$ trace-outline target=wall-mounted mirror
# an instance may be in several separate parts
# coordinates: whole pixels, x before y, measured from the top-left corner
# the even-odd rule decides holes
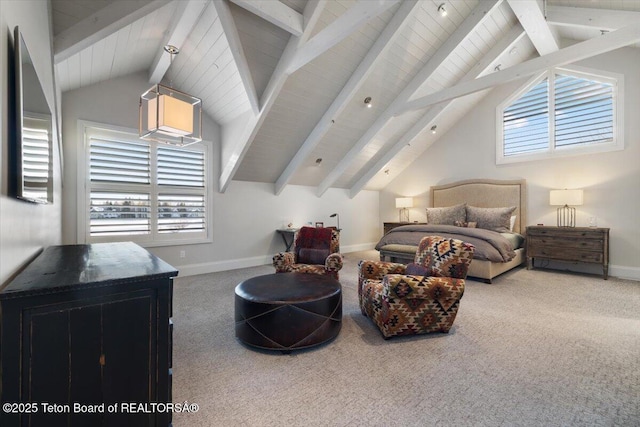
[[[41,203],[53,203],[53,183],[52,114],[46,99],[42,85],[38,77],[30,55],[19,28],[15,27],[14,33],[16,110],[16,196],[21,199],[32,202]]]

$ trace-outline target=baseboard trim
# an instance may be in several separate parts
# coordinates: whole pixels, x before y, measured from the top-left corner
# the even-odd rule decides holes
[[[179,277],[184,277],[202,274],[206,274],[211,273],[265,265],[270,265],[272,262],[273,255],[260,256],[237,259],[218,261],[205,263],[191,264],[175,266],[179,272]],[[351,245],[341,247],[341,252],[345,253],[370,250],[375,248],[375,243],[365,243],[361,244]]]
[[[640,268],[636,267],[628,267],[624,266],[610,265],[609,268],[609,275],[615,277],[623,279],[627,279],[631,280],[640,281]]]
[[[192,264],[176,266],[179,272],[179,277],[183,277],[218,272],[258,266],[272,263],[272,256],[260,256],[256,257],[253,257],[238,259],[219,261],[204,263]]]

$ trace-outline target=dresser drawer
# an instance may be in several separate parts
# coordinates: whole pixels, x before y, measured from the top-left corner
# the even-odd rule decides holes
[[[527,255],[529,257],[538,257],[558,260],[583,262],[590,263],[603,263],[603,253],[599,252],[575,249],[569,250],[565,250],[564,248],[550,247],[536,247],[529,248]]]
[[[599,231],[593,230],[562,229],[563,228],[547,229],[534,228],[530,229],[527,229],[527,236],[532,237],[552,237],[564,240],[569,239],[596,239],[603,240],[604,236],[604,233]]]
[[[600,239],[590,239],[580,240],[560,238],[556,236],[534,236],[528,236],[528,240],[530,247],[535,247],[546,246],[558,248],[558,250],[565,250],[582,249],[587,250],[602,251],[604,242],[601,237]]]

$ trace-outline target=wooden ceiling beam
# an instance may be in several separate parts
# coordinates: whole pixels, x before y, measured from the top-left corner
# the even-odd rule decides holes
[[[81,51],[167,4],[171,0],[132,0],[124,2],[113,2],[54,37],[54,63],[57,64]]]
[[[294,10],[280,1],[266,0],[229,0],[243,8],[294,35],[298,37],[302,35],[304,20],[303,15]]]
[[[169,45],[181,48],[194,27],[200,18],[209,1],[210,0],[189,0],[183,4],[182,10],[179,12],[179,16],[174,21],[173,26],[163,46]],[[162,79],[168,70],[171,64],[171,55],[163,49],[157,53],[149,72],[149,83],[154,84],[160,83]]]
[[[305,65],[348,37],[362,25],[380,14],[396,4],[400,0],[359,0],[355,5],[351,7],[325,28],[304,44],[302,48],[297,50],[295,56],[292,60],[287,69],[287,74],[292,74]]]
[[[304,10],[305,26],[302,36],[298,37],[292,35],[262,95],[260,106],[260,112],[249,121],[240,142],[223,140],[223,145],[232,144],[234,149],[224,150],[222,162],[223,167],[220,177],[220,191],[225,192],[234,175],[265,120],[287,79],[294,71],[333,46],[343,40],[359,28],[359,26],[396,4],[400,0],[360,0],[331,24],[314,36],[315,43],[310,43],[310,37],[327,0],[310,0]]]
[[[443,101],[456,98],[536,74],[550,68],[565,65],[636,43],[640,41],[640,21],[625,27],[592,39],[577,43],[557,51],[513,66],[495,73],[467,82],[462,83],[425,96],[406,103],[402,108],[397,111],[396,116],[406,112],[425,108]]]
[[[246,125],[240,136],[234,133],[234,138],[227,137],[223,128],[221,170],[219,181],[219,192],[225,192],[259,130],[288,77],[286,70],[290,64],[296,52],[309,38],[328,0],[310,0],[304,9],[305,27],[300,37],[291,36],[265,89],[261,99],[261,107],[259,113],[248,118]]]
[[[549,53],[557,51],[559,48],[557,37],[550,28],[541,9],[540,4],[535,0],[506,0],[526,32],[529,38],[540,55],[545,55]]]
[[[371,165],[367,164],[363,169],[366,171],[356,182],[350,189],[350,197],[353,198],[364,188],[375,175],[386,168],[388,163],[405,147],[410,143],[436,120],[440,115],[454,100],[448,100],[430,107],[422,118],[411,128],[392,146],[378,156],[377,160],[372,160]],[[505,52],[509,52],[524,36],[525,32],[521,25],[516,24],[509,32],[482,57],[481,61],[476,64],[465,76],[461,78],[460,82],[470,81],[487,74],[495,69],[495,65]]]
[[[256,116],[259,112],[260,108],[259,101],[253,78],[244,51],[237,28],[228,3],[222,0],[218,0],[213,2],[215,8],[221,23],[223,30],[224,36],[227,40],[235,63],[238,69],[245,92],[252,110]]]
[[[583,28],[593,28],[608,31],[612,31],[635,23],[640,22],[640,12],[634,11],[627,11],[606,9],[558,6],[547,5],[546,10],[546,14],[547,22],[554,25]]]
[[[393,39],[403,28],[414,10],[419,4],[417,0],[410,0],[404,2],[387,25],[367,54],[360,63],[345,85],[310,133],[277,180],[275,186],[275,195],[280,194],[296,172],[302,165],[331,127],[332,120],[340,115],[351,99],[360,88],[372,71],[377,61],[389,48]]]
[[[424,67],[420,70],[410,82],[366,131],[355,144],[317,187],[316,196],[322,196],[351,165],[361,152],[371,141],[375,136],[394,116],[397,110],[405,104],[435,72],[440,65],[452,54],[454,50],[470,36],[487,18],[492,10],[499,6],[501,0],[482,1],[431,57]]]

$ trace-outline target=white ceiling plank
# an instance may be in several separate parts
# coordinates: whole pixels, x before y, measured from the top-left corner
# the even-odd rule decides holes
[[[353,198],[363,189],[376,174],[383,170],[386,166],[406,145],[411,143],[425,128],[430,127],[439,116],[454,100],[448,100],[431,107],[419,121],[411,128],[370,167],[368,167],[364,175],[357,180],[350,190],[350,197]],[[521,25],[515,25],[497,44],[493,46],[487,54],[483,55],[481,60],[459,81],[461,82],[470,81],[486,74],[494,70],[495,63],[505,52],[509,52],[524,36],[525,32]]]
[[[623,47],[636,43],[640,41],[640,23],[636,23],[587,41],[580,42],[544,56],[535,58],[470,82],[466,82],[414,100],[407,103],[397,111],[397,115],[413,110],[425,108],[443,101],[456,98],[506,83],[541,72],[551,67],[561,66],[588,58]]]
[[[296,54],[288,68],[286,73],[291,74],[348,37],[363,24],[374,18],[396,4],[400,0],[359,0],[355,5],[350,8],[306,43],[302,48],[297,50]]]
[[[181,3],[181,14],[174,20],[174,24],[163,46],[170,45],[181,48],[185,41],[200,18],[209,0],[191,0]],[[157,53],[150,69],[149,78],[149,84],[159,84],[171,64],[171,55],[163,49]]]
[[[68,58],[141,18],[169,3],[171,0],[132,0],[124,2],[114,2],[103,8],[54,37],[54,63],[58,63]]]
[[[482,1],[463,22],[447,39],[431,57],[424,67],[420,70],[412,80],[367,130],[362,136],[333,169],[329,172],[325,178],[319,185],[316,192],[317,196],[322,196],[339,178],[349,167],[359,154],[370,142],[373,138],[408,100],[451,54],[463,42],[487,19],[491,11],[500,5],[501,0]]]
[[[278,196],[298,169],[312,152],[330,128],[332,119],[340,114],[347,105],[349,101],[359,89],[370,74],[376,61],[393,45],[392,40],[404,27],[414,9],[418,4],[417,0],[411,0],[403,3],[387,26],[380,35],[365,57],[360,63],[343,88],[318,122],[277,180],[275,186],[275,192]]]
[[[533,44],[540,55],[544,55],[559,50],[559,45],[554,34],[548,24],[537,0],[507,0],[509,5],[522,25]]]
[[[601,30],[612,31],[635,23],[640,22],[640,12],[606,9],[584,8],[548,5],[546,9],[547,20],[550,24],[569,27],[596,28]]]
[[[227,2],[223,0],[217,0],[213,2],[224,31],[224,35],[228,42],[232,54],[243,84],[245,91],[254,114],[258,114],[260,107],[258,97],[253,79],[240,39],[236,25]]]
[[[231,0],[232,2],[294,35],[299,37],[303,32],[303,16],[288,6],[278,1],[268,0]]]
[[[260,112],[248,118],[247,123],[239,138],[235,140],[225,139],[223,134],[223,148],[228,145],[233,147],[223,151],[222,166],[219,181],[219,192],[225,192],[246,153],[249,148],[288,77],[286,71],[297,50],[307,41],[318,22],[328,0],[309,0],[304,9],[305,27],[301,37],[291,36],[262,96]]]

